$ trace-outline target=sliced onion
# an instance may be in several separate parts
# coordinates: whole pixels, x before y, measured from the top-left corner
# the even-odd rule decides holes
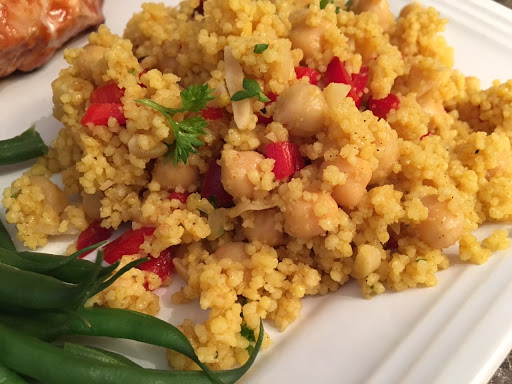
[[[238,91],[243,90],[243,84],[244,74],[241,65],[234,57],[230,47],[226,45],[224,49],[225,75],[226,83],[229,94],[231,97]],[[235,123],[239,129],[245,129],[249,123],[252,112],[250,99],[243,99],[245,100],[233,101],[232,102],[233,115]]]
[[[258,211],[267,209],[275,207],[276,203],[269,201],[243,201],[232,208],[228,210],[228,215],[231,219],[239,216],[243,213],[247,211]]]

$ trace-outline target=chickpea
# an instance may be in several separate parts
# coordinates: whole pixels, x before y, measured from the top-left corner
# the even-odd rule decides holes
[[[416,12],[422,10],[423,8],[419,3],[416,2],[412,3],[411,3],[401,9],[399,16],[400,18],[404,18],[406,17],[413,12]]]
[[[250,180],[248,175],[250,171],[257,170],[260,162],[266,158],[259,153],[254,151],[246,151],[224,150],[221,157],[221,181],[225,190],[235,198],[243,198],[241,197],[252,198],[254,195],[254,190],[255,186]]]
[[[298,48],[302,50],[304,59],[313,59],[316,57],[321,57],[325,49],[325,40],[324,36],[325,32],[325,25],[314,27],[310,26],[305,23],[303,18],[300,22],[294,25],[289,35],[289,39],[292,44],[292,48]]]
[[[338,205],[331,195],[321,190],[312,191],[317,197],[317,201],[309,200],[302,198],[288,203],[286,212],[284,214],[284,221],[285,231],[293,237],[308,239],[325,233],[325,231],[320,225],[320,220],[327,220],[335,218],[338,214]]]
[[[93,44],[89,44],[84,47],[82,51],[76,59],[75,64],[82,78],[92,81],[93,79],[93,74],[94,66],[102,59],[104,54],[105,48],[101,46]]]
[[[365,244],[358,247],[358,251],[356,255],[351,275],[356,278],[359,279],[363,278],[367,276],[371,273],[378,269],[381,263],[381,254],[379,250],[375,247],[369,244]]]
[[[422,108],[429,116],[440,115],[446,112],[443,105],[441,101],[433,97],[433,91],[428,91],[417,98],[418,103]]]
[[[464,222],[464,215],[462,212],[454,213],[448,209],[447,202],[440,202],[436,195],[430,195],[421,199],[423,205],[428,208],[429,213],[427,219],[411,228],[412,234],[433,248],[440,249],[445,248],[457,242],[462,237]]]
[[[327,104],[321,90],[317,86],[301,83],[293,85],[284,91],[277,99],[274,114],[274,120],[283,124],[289,131],[290,135],[300,137],[311,137],[322,130],[324,123],[324,118],[327,107]]]
[[[512,171],[512,153],[508,151],[502,151],[496,154],[497,162],[497,166],[487,171],[487,177],[501,177],[505,176],[505,177],[510,175]]]
[[[99,191],[93,194],[88,194],[84,192],[82,194],[82,206],[87,217],[94,219],[101,219],[100,213],[101,205],[102,207],[101,201],[104,196],[103,192]]]
[[[379,23],[385,33],[393,26],[394,22],[394,17],[390,10],[389,4],[387,0],[354,0],[350,9],[355,13],[358,14],[362,12],[370,12],[375,13],[378,17]]]
[[[385,180],[390,174],[399,157],[398,134],[390,128],[386,131],[380,132],[380,136],[376,137],[376,151],[375,155],[378,160],[378,167],[373,172],[370,182],[370,184],[375,184]]]
[[[320,169],[323,172],[328,166],[332,165],[338,168],[340,172],[346,173],[346,184],[334,186],[331,194],[335,201],[342,207],[352,208],[358,205],[361,201],[366,193],[366,188],[372,176],[371,164],[367,161],[356,157],[355,164],[351,164],[346,158],[338,157],[333,160],[325,161],[321,164]]]
[[[168,150],[167,146],[163,143],[156,140],[152,137],[148,135],[142,134],[136,134],[128,141],[128,148],[130,153],[138,158],[143,159],[153,159],[158,158],[164,155]]]
[[[44,199],[46,204],[53,208],[58,214],[62,213],[68,204],[68,200],[64,192],[46,177],[42,176],[31,176],[30,179],[32,185],[36,185],[40,187],[44,195]]]
[[[282,243],[283,239],[283,235],[282,231],[276,228],[276,218],[277,212],[273,209],[266,209],[268,210],[256,211],[253,212],[253,218],[254,226],[251,228],[243,228],[243,232],[249,241],[257,241],[268,244],[270,246],[276,246]]]
[[[250,257],[246,252],[245,247],[247,243],[241,242],[231,242],[223,245],[218,248],[212,255],[215,259],[220,260],[224,258],[228,258],[234,261],[242,262]]]
[[[178,162],[175,166],[172,161],[165,162],[163,159],[159,159],[154,166],[152,174],[154,180],[160,184],[162,188],[169,190],[173,190],[180,186],[187,189],[191,186],[197,186],[199,173],[197,167],[189,164],[185,164]]]

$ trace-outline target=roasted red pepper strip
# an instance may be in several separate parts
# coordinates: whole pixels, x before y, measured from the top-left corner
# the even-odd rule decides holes
[[[123,106],[121,103],[96,103],[89,106],[81,121],[81,125],[85,126],[90,123],[94,125],[107,125],[110,117],[115,118],[120,125],[124,125],[126,123],[126,119],[124,115]]]
[[[99,87],[92,92],[90,98],[90,103],[93,104],[117,103],[121,103],[121,99],[124,95],[124,89],[119,88],[117,84],[111,82]]]
[[[286,178],[292,175],[297,171],[303,168],[305,164],[303,159],[300,153],[299,148],[296,144],[287,142],[270,143],[266,145],[266,152],[267,158],[271,158],[275,160],[273,171],[276,179],[279,180]]]
[[[224,112],[223,108],[215,107],[210,107],[204,109],[200,111],[200,114],[204,119],[212,121],[217,120],[223,118],[224,114]]]
[[[314,69],[307,67],[302,67],[298,66],[300,67],[295,67],[295,72],[298,79],[299,79],[306,76],[309,78],[309,83],[313,85],[317,85],[321,77],[320,73]]]
[[[104,261],[110,264],[112,264],[125,255],[130,255],[139,254],[141,245],[144,243],[146,237],[151,236],[156,228],[144,227],[136,230],[129,230],[108,244],[104,248]]]
[[[159,257],[155,258],[153,257],[148,261],[138,265],[137,268],[141,270],[151,272],[156,274],[160,277],[163,282],[169,277],[174,268],[172,260],[173,259],[170,250],[166,249],[160,253]]]
[[[209,165],[209,168],[206,174],[201,191],[201,196],[209,200],[214,200],[217,207],[223,207],[225,208],[233,206],[233,198],[224,188],[221,182],[221,167],[217,164],[216,160],[212,160]]]
[[[109,239],[113,231],[112,228],[108,229],[101,226],[101,221],[94,221],[83,231],[80,234],[77,241],[77,250],[80,250],[89,246],[96,244],[105,240]],[[79,257],[82,258],[92,251],[84,253]]]
[[[186,204],[187,199],[189,195],[188,193],[174,192],[172,192],[168,197],[169,200],[171,200],[175,199],[180,201],[181,203]]]
[[[385,119],[390,110],[394,109],[398,109],[400,103],[398,97],[394,94],[390,94],[382,99],[377,99],[370,98],[368,104],[368,109],[371,110],[374,115],[380,118]]]

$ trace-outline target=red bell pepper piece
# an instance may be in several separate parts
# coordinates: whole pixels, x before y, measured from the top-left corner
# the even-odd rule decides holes
[[[92,92],[90,98],[90,103],[93,104],[100,103],[98,104],[113,103],[121,103],[121,99],[124,95],[124,89],[119,88],[118,85],[113,82],[111,82],[99,87]]]
[[[351,79],[352,77],[352,84],[351,91],[348,95],[353,98],[357,107],[359,108],[361,104],[361,100],[368,81],[369,69],[368,67],[361,67],[360,72],[356,74],[352,74]]]
[[[217,207],[223,207],[225,208],[233,206],[233,198],[224,188],[221,182],[221,167],[217,164],[216,160],[212,160],[209,165],[209,168],[206,174],[201,191],[201,196],[209,200],[214,200]]]
[[[313,85],[317,85],[321,77],[320,73],[314,69],[307,67],[302,67],[298,66],[300,67],[295,67],[295,72],[298,79],[303,78],[301,77],[307,76],[309,79],[309,83]]]
[[[368,67],[362,67],[360,73],[358,74],[349,75],[345,67],[344,63],[342,63],[338,57],[334,57],[328,65],[325,75],[327,84],[334,83],[341,83],[349,85],[351,88],[347,96],[352,98],[359,109],[361,103],[361,99],[368,79]]]
[[[80,234],[77,241],[77,251],[92,245],[103,241],[109,239],[113,231],[111,228],[105,228],[101,226],[101,221],[98,220],[93,222],[83,231]],[[84,257],[92,251],[90,251],[81,255],[80,258]]]
[[[372,111],[374,115],[380,118],[385,119],[390,110],[394,109],[398,109],[400,102],[398,98],[395,94],[390,94],[382,99],[375,100],[377,99],[370,98],[368,104],[368,109]]]
[[[352,85],[352,78],[348,73],[345,67],[344,63],[341,62],[339,58],[335,56],[328,65],[327,70],[326,68],[325,76],[327,84],[334,83],[341,83],[349,85]]]
[[[110,264],[112,264],[125,255],[132,255],[140,253],[140,247],[144,242],[146,237],[151,236],[154,232],[156,228],[147,227],[143,227],[136,230],[129,230],[105,246],[103,250],[104,252],[104,261]]]
[[[174,268],[172,260],[173,259],[171,253],[169,249],[164,249],[157,258],[153,257],[148,261],[145,262],[138,265],[137,268],[141,270],[151,272],[156,274],[160,277],[163,282],[169,277]]]
[[[280,142],[276,143],[271,143],[266,145],[266,152],[267,158],[271,158],[275,160],[273,171],[277,180],[280,180],[288,177],[292,175],[297,171],[301,169],[305,166],[304,160],[300,153],[299,148],[296,144],[288,142]]]
[[[124,125],[126,123],[126,119],[124,115],[123,106],[121,103],[96,103],[89,106],[81,121],[81,125],[85,126],[90,123],[94,125],[108,125],[108,119],[111,117],[115,118],[120,125]]]
[[[200,115],[205,119],[211,121],[221,119],[224,115],[224,113],[223,108],[217,107],[210,107],[204,109],[200,111]]]
[[[171,200],[175,199],[180,201],[181,203],[186,204],[187,199],[189,195],[188,193],[174,192],[172,192],[168,197],[169,200]]]
[[[421,141],[425,138],[433,134],[431,133],[433,132],[429,132],[428,130],[428,132],[420,137],[420,141]]]

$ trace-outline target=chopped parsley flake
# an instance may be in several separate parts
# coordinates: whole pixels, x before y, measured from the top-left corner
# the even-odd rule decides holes
[[[320,9],[325,9],[326,6],[331,3],[332,4],[334,4],[334,0],[320,0]],[[340,7],[336,6],[336,13],[337,15],[340,11]],[[347,8],[347,5],[346,6]]]
[[[238,101],[250,98],[257,96],[259,101],[264,102],[269,102],[270,100],[262,91],[257,81],[247,78],[243,78],[243,91],[239,91],[234,94],[231,98],[232,101]]]
[[[423,261],[428,261],[424,258],[420,258],[416,260],[416,262]]]
[[[254,53],[259,54],[265,51],[269,46],[269,44],[256,44],[253,51]]]

